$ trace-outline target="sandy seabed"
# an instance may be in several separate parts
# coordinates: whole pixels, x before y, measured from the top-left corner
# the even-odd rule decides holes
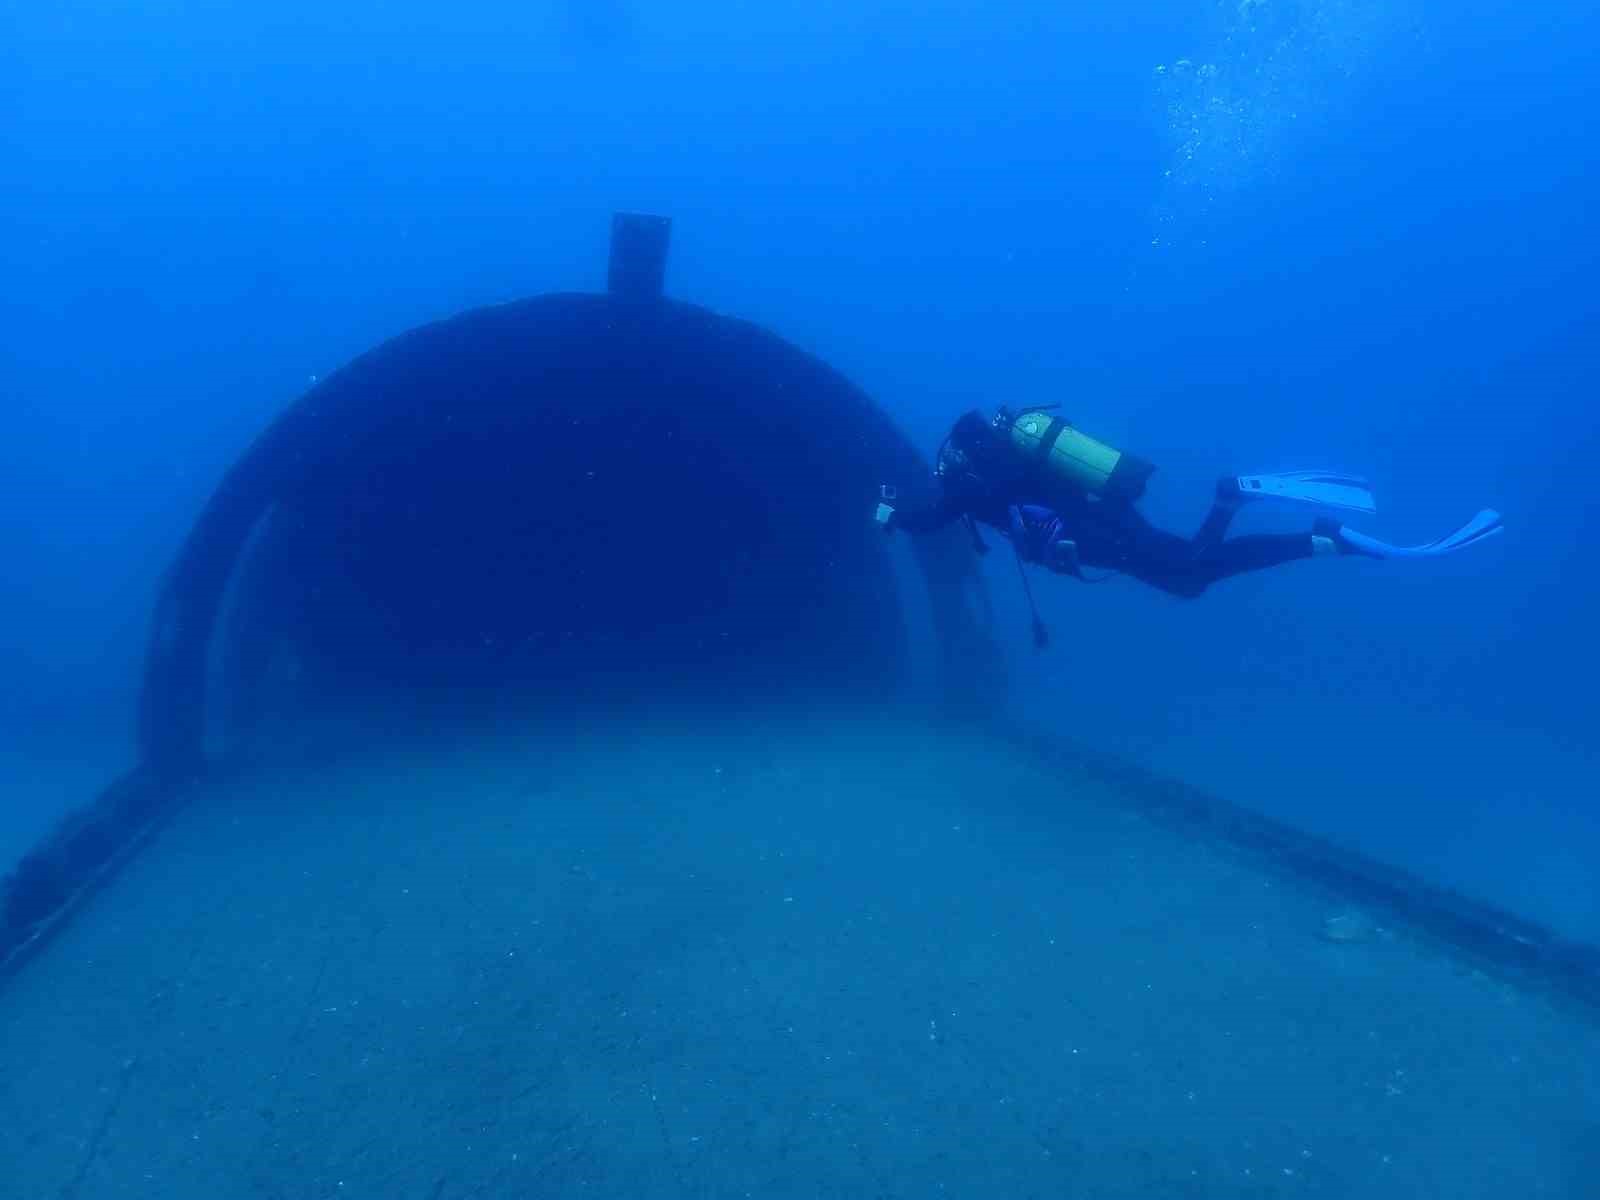
[[[209,786],[0,992],[0,1187],[6,1198],[630,1197],[1587,1197],[1600,1195],[1600,1024],[1492,978],[1407,935],[1402,914],[1360,913],[1351,940],[1325,936],[1341,899],[1147,821],[1104,788],[944,726],[868,713],[681,713],[416,741],[314,761],[265,763]]]

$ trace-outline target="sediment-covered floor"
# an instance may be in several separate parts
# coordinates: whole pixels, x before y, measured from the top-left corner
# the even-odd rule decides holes
[[[419,743],[313,763],[257,768],[209,788],[0,991],[0,1191],[19,1197],[691,1197],[875,1196],[1582,1197],[1600,1194],[1600,1029],[1583,1015],[1479,974],[1377,913],[1369,936],[1341,943],[1323,935],[1341,900],[1149,823],[1093,782],[1063,777],[989,742],[909,719],[774,711],[761,716],[668,715]]]

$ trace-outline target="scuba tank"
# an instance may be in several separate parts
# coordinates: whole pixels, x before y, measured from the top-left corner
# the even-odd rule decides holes
[[[1144,492],[1148,479],[1155,470],[1155,465],[1094,439],[1050,412],[1056,405],[1029,408],[1015,414],[1002,407],[992,423],[1039,470],[1043,478],[1069,485],[1077,491],[1108,499],[1135,500]]]

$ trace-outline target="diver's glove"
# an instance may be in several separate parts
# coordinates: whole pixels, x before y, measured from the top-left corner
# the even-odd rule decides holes
[[[881,485],[880,490],[880,499],[877,505],[874,518],[885,534],[893,533],[897,515],[896,510],[890,502],[897,499],[897,490],[891,485]]]
[[[1056,573],[1066,574],[1081,578],[1081,569],[1076,542],[1068,539],[1057,539],[1046,550],[1044,561],[1047,568]]]
[[[1036,505],[1011,505],[1008,510],[1010,537],[1019,556],[1026,561],[1049,565],[1050,548],[1060,538],[1060,520],[1052,510]]]
[[[1011,539],[1021,559],[1039,564],[1056,573],[1081,576],[1077,544],[1064,536],[1062,522],[1058,514],[1046,507],[1030,505],[1013,505],[1009,510]]]

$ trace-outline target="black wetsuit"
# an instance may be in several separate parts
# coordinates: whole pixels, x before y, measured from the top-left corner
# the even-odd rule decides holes
[[[922,508],[896,509],[889,526],[913,532],[933,531],[964,517],[992,526],[1011,538],[1022,558],[1073,574],[1079,565],[1122,572],[1174,595],[1191,599],[1222,578],[1313,556],[1315,550],[1311,533],[1259,534],[1228,538],[1225,533],[1240,503],[1225,480],[1212,509],[1192,539],[1157,528],[1135,508],[1136,497],[1101,498],[1047,475],[974,412],[958,422],[940,455],[937,499]],[[1075,543],[1075,555],[1065,556],[1054,551],[1060,541]]]

